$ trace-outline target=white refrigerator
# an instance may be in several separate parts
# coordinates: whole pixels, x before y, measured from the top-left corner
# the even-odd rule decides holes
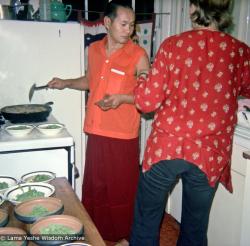
[[[32,84],[36,83],[37,86],[46,84],[52,77],[69,78],[79,77],[84,74],[84,33],[83,26],[76,22],[59,23],[53,22],[20,21],[8,20],[0,20],[0,108],[8,105],[23,104],[29,103],[28,96],[29,90]],[[75,145],[75,163],[81,176],[76,180],[76,191],[79,197],[81,196],[81,187],[83,171],[85,146],[85,136],[82,130],[85,111],[85,104],[84,93],[78,91],[65,89],[61,91],[48,89],[35,92],[33,97],[31,103],[45,103],[51,101],[55,102],[52,106],[52,115],[61,123],[65,124],[68,131],[73,137]],[[0,174],[3,169],[6,164],[0,163]]]

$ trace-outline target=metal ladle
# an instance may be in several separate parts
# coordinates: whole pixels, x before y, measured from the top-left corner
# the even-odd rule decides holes
[[[31,87],[29,91],[29,100],[30,102],[32,98],[35,91],[38,90],[47,89],[48,87],[48,85],[40,86],[36,86],[35,82]]]

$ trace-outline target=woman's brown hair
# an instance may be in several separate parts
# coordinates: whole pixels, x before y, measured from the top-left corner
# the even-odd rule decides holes
[[[230,12],[233,2],[233,0],[190,0],[190,4],[192,4],[196,6],[196,10],[191,14],[191,21],[195,24],[206,27],[212,24],[214,24],[220,31],[224,31],[228,28],[233,24],[232,19]]]

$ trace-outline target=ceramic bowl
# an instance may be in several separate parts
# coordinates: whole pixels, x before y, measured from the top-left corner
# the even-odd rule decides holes
[[[46,124],[41,124],[37,126],[37,129],[43,134],[49,136],[54,136],[60,133],[65,127],[63,124],[55,123],[48,123]]]
[[[84,239],[82,235],[83,235],[83,225],[79,219],[73,216],[67,215],[54,215],[46,217],[40,219],[33,224],[30,229],[30,233],[31,235],[35,235],[39,237],[35,242],[39,245],[45,245],[49,246],[56,245],[61,245],[66,243],[70,243],[71,241],[82,240]],[[42,236],[43,236],[46,235],[48,240],[41,240]],[[50,236],[54,240],[49,240]]]
[[[34,128],[34,126],[32,125],[19,124],[15,124],[15,125],[6,126],[5,129],[9,134],[15,137],[24,137],[30,133]]]
[[[16,218],[21,221],[28,224],[33,223],[38,219],[42,217],[44,217],[52,215],[57,215],[62,213],[64,209],[64,206],[61,200],[53,197],[49,197],[45,198],[39,198],[30,200],[17,205],[14,209],[14,213]]]
[[[61,246],[91,246],[91,245],[86,243],[82,243],[78,242],[80,243],[68,243],[60,245]]]
[[[7,225],[8,221],[8,214],[5,210],[1,209],[0,210],[0,227],[3,227]]]
[[[56,175],[55,173],[48,171],[34,171],[36,172],[32,172],[25,174],[21,177],[21,181],[26,183],[29,182],[43,182],[48,183],[54,179],[55,179]]]
[[[17,181],[15,178],[7,176],[0,176],[0,194],[4,194],[5,191],[14,186],[17,185],[18,182]]]
[[[5,199],[16,205],[25,201],[30,200],[36,198],[46,197],[50,197],[55,191],[55,187],[51,184],[43,183],[39,182],[41,183],[26,183],[15,186],[6,191],[4,194]],[[25,198],[22,197],[25,192]],[[30,190],[32,194],[30,196]]]
[[[26,236],[27,235],[25,231],[19,228],[13,227],[3,227],[1,228],[0,229],[1,244],[2,243],[1,245],[5,245],[4,243],[5,239],[6,239],[11,236],[15,235],[15,236],[18,240],[19,238],[21,239],[16,241],[10,240],[6,240],[6,242],[15,242],[15,246],[26,246],[27,244],[28,243],[24,240],[24,236]],[[6,245],[8,245],[7,243]]]

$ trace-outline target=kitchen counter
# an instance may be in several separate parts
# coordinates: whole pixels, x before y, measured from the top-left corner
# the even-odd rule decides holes
[[[84,227],[85,243],[89,243],[93,246],[104,246],[106,245],[86,210],[76,195],[66,178],[59,177],[52,181],[51,184],[55,186],[55,193],[53,196],[61,199],[64,205],[64,210],[63,214],[75,216],[82,221]],[[12,226],[16,227],[21,228],[28,232],[30,225],[21,222],[15,218],[13,211],[14,206],[10,202],[6,201],[0,207],[0,208],[8,211],[9,215],[9,222],[6,226]],[[28,246],[37,245],[32,242],[28,242]]]

